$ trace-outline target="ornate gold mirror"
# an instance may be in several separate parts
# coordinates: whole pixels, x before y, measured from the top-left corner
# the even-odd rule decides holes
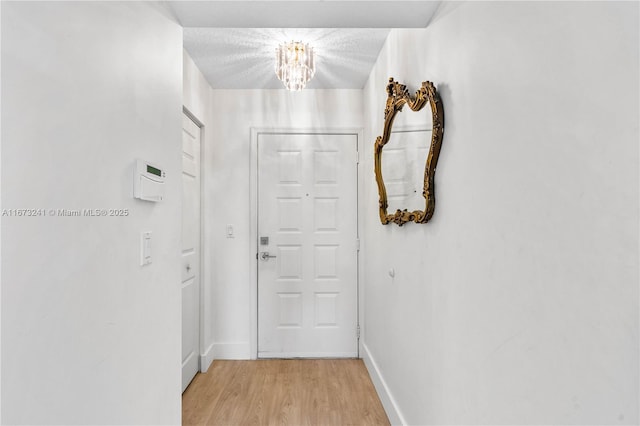
[[[412,98],[405,85],[399,83],[390,78],[386,88],[388,96],[384,113],[384,123],[383,134],[376,139],[374,152],[375,160],[375,173],[379,194],[379,211],[382,224],[393,222],[401,226],[407,222],[426,223],[431,219],[435,206],[434,177],[442,141],[444,128],[444,113],[441,100],[433,83],[426,80]],[[399,115],[406,103],[411,110]],[[422,111],[428,101],[430,113]]]

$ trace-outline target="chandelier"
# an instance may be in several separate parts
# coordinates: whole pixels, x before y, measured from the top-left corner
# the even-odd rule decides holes
[[[290,41],[292,42],[280,44],[276,50],[276,60],[275,71],[277,76],[288,90],[295,91],[301,91],[305,86],[313,77],[315,73],[315,56],[313,48],[306,43]]]

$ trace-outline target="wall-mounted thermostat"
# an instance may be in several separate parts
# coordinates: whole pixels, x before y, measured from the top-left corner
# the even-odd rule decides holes
[[[159,167],[148,162],[140,160],[136,160],[136,165],[134,175],[134,197],[143,200],[157,202],[163,200],[164,194],[165,171]]]

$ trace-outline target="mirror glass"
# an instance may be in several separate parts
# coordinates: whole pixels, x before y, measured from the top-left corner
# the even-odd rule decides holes
[[[381,161],[381,170],[387,194],[388,207],[387,212],[392,215],[398,210],[405,210],[412,211],[425,209],[426,201],[422,193],[424,185],[425,171],[425,165],[431,143],[432,127],[432,115],[429,102],[420,111],[414,112],[406,105],[396,115],[391,130],[389,140],[382,150]]]

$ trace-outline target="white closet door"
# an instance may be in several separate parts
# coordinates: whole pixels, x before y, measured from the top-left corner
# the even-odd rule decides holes
[[[200,128],[188,116],[183,115],[183,123],[182,144],[183,148],[182,163],[182,180],[183,184],[182,207],[182,330],[182,390],[185,390],[199,369],[199,356],[200,278]]]

